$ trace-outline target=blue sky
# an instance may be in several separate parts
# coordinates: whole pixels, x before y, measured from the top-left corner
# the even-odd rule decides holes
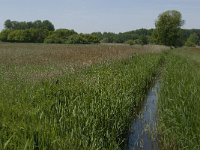
[[[43,20],[46,19],[52,21],[56,28],[65,28],[74,29],[78,32],[82,32],[87,33],[99,31],[122,32],[136,29],[141,28],[153,28],[155,20],[159,14],[166,10],[176,9],[182,13],[185,24],[183,28],[200,28],[200,0],[0,0],[0,29],[3,29],[3,24],[6,19],[21,21],[33,21],[39,19]]]

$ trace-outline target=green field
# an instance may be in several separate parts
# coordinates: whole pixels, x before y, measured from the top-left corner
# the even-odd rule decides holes
[[[200,149],[200,115],[200,79],[200,48],[183,48],[172,51],[169,55],[167,63],[162,76],[162,85],[160,94],[159,105],[159,130],[161,134],[161,142],[163,149],[191,149],[196,150]]]
[[[0,149],[47,149],[45,150],[54,149],[92,149],[120,149],[127,137],[126,133],[130,126],[131,121],[137,113],[145,97],[147,92],[155,78],[159,73],[161,80],[161,90],[159,94],[158,117],[158,129],[160,149],[199,149],[200,137],[200,116],[200,70],[200,49],[196,48],[188,48],[174,49],[170,50],[166,47],[160,46],[139,46],[100,44],[98,45],[56,45],[34,44],[10,44],[0,43]]]

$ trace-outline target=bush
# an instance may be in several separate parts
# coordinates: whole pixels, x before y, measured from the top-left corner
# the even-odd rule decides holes
[[[27,42],[40,43],[44,42],[44,39],[48,36],[49,32],[48,30],[34,29],[29,29],[25,30],[10,30],[9,33],[6,38],[6,41],[13,42]]]
[[[125,42],[126,44],[133,45],[135,44],[134,40],[129,40]]]
[[[7,39],[8,41],[17,42],[31,42],[31,36],[29,31],[27,30],[13,30],[15,31],[10,32]]]
[[[3,30],[0,34],[0,41],[7,42],[8,40],[8,35],[10,34],[11,30]]]
[[[87,34],[80,34],[78,35],[74,35],[70,36],[67,42],[69,44],[91,44],[100,43],[100,39],[99,39],[95,36]]]
[[[200,41],[199,37],[196,33],[192,33],[187,40],[185,44],[185,46],[192,47],[197,46],[195,45],[199,45]]]
[[[29,29],[30,34],[31,38],[31,41],[29,42],[39,43],[43,43],[46,37],[47,38],[49,36],[50,32],[48,30],[38,29]]]
[[[193,42],[189,41],[186,41],[185,46],[190,47],[195,47],[196,46]]]
[[[51,35],[49,35],[44,41],[44,43],[59,43],[57,44],[65,43],[65,40],[58,36],[59,35],[53,34]]]
[[[72,35],[76,35],[77,33],[73,30],[63,29],[59,29],[53,32],[43,41],[46,43],[61,43],[59,44],[63,43],[67,43],[68,38]]]

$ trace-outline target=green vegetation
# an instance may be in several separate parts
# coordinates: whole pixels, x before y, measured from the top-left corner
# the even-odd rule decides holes
[[[67,43],[68,40],[70,36],[74,35],[78,35],[77,34],[74,30],[63,29],[59,29],[55,31],[50,34],[44,41],[46,43]]]
[[[158,69],[162,56],[160,53],[147,53],[143,50],[131,50],[132,53],[127,51],[130,47],[114,46],[101,46],[102,52],[98,50],[98,46],[72,46],[63,48],[63,45],[29,45],[21,44],[10,45],[3,44],[1,49],[0,70],[0,116],[1,120],[0,125],[0,149],[119,149],[119,145],[124,141],[125,137],[123,136],[128,127],[133,115],[143,99],[151,81]],[[52,73],[54,67],[67,61],[66,56],[73,56],[69,53],[74,53],[73,57],[78,57],[76,61],[85,60],[91,60],[94,50],[94,61],[97,55],[107,57],[107,63],[94,64],[89,67],[72,72],[66,72],[60,76],[53,76],[52,79],[47,76]],[[35,76],[35,70],[40,70],[40,73],[45,73],[45,67],[48,67],[49,73],[45,77],[38,80]],[[118,57],[123,58],[124,52],[128,53],[125,60]],[[117,60],[110,61],[115,54]],[[134,56],[130,57],[134,52],[138,52]],[[50,66],[46,63],[53,63]],[[34,80],[29,80],[30,76]],[[66,67],[65,63],[62,68]],[[45,49],[37,50],[46,47]],[[12,59],[5,59],[9,57]],[[45,59],[48,58],[50,62]]]
[[[45,38],[47,38],[50,33],[55,30],[54,27],[54,26],[50,21],[46,20],[42,21],[38,20],[33,22],[20,22],[8,20],[6,20],[4,24],[5,28],[0,34],[0,40],[4,42],[11,42],[30,43],[43,43]]]
[[[0,39],[5,42],[13,42],[30,43],[42,43],[47,36],[49,35],[49,31],[48,30],[34,29],[27,29],[25,30],[3,30],[0,35]]]
[[[67,42],[65,43],[72,44],[91,44],[100,43],[100,41],[96,36],[87,34],[80,34],[78,35],[74,35],[70,36]]]
[[[179,46],[181,45],[179,40],[180,38],[180,34],[181,26],[183,25],[184,21],[182,19],[181,13],[177,11],[173,10],[171,11],[167,11],[159,15],[158,19],[155,24],[156,28],[154,32],[154,34],[156,41],[160,44],[166,45],[169,46]]]
[[[120,149],[123,144],[127,140],[125,134],[129,128],[131,120],[136,116],[146,95],[146,93],[158,72],[162,74],[160,78],[162,82],[159,97],[157,125],[158,129],[158,139],[160,149],[192,149],[196,150],[200,149],[200,116],[200,47],[200,29],[194,29],[190,30],[181,28],[184,22],[180,12],[173,10],[160,14],[155,24],[157,29],[141,29],[124,33],[96,32],[89,34],[77,33],[76,31],[67,29],[54,29],[54,25],[49,21],[20,22],[8,20],[5,23],[5,29],[1,31],[0,38],[0,82],[0,149],[6,150],[15,149],[85,149],[89,149],[93,150],[100,149]],[[168,47],[158,45],[166,45],[171,47],[188,46],[167,51]],[[96,44],[98,43],[127,43],[125,44]],[[28,43],[52,43],[50,44],[26,44]],[[4,43],[2,42],[16,42],[14,43]],[[75,44],[87,44],[85,45],[73,45]]]
[[[200,111],[199,106],[200,108],[200,70],[199,72],[200,63],[195,60],[200,60],[200,51],[197,49],[179,49],[174,52],[168,56],[166,67],[163,73],[162,80],[162,84],[159,102],[159,131],[161,135],[161,144],[163,149],[191,149],[196,150],[200,149],[200,132],[199,128],[200,124],[200,116],[199,118]]]
[[[52,31],[56,30],[54,28],[54,26],[51,22],[47,20],[41,21],[42,20],[37,20],[33,22],[20,22],[16,21],[6,20],[4,24],[5,28],[5,29],[12,30],[19,30],[34,29],[40,29],[45,30]]]
[[[185,44],[187,46],[192,47],[196,46],[200,44],[200,39],[197,33],[192,33],[187,40]]]
[[[87,45],[23,44],[10,44],[2,43],[0,46],[0,109],[0,149],[110,149],[120,149],[120,145],[127,139],[124,135],[129,127],[131,121],[136,114],[142,103],[148,89],[156,74],[159,70],[163,59],[166,64],[162,65],[161,80],[162,81],[158,107],[158,128],[160,149],[199,149],[200,130],[199,129],[200,122],[199,117],[200,69],[200,53],[199,48],[186,48],[175,49],[168,51],[168,55],[163,54],[161,47],[117,45]]]
[[[104,33],[99,32],[95,32],[90,34],[85,34],[81,33],[79,34],[73,30],[65,29],[59,29],[55,30],[53,25],[50,21],[46,20],[42,21],[38,20],[33,22],[21,22],[6,20],[4,24],[5,29],[0,32],[0,41],[7,42],[32,43],[47,43],[70,44],[83,44],[106,43],[124,43],[132,45],[136,45],[159,44],[171,46],[184,46],[182,45],[190,46],[199,45],[199,42],[195,43],[196,39],[200,39],[200,29],[182,29],[180,28],[183,23],[180,12],[174,11],[167,11],[161,14],[156,22],[156,29],[139,29],[127,32],[121,33],[104,32]]]

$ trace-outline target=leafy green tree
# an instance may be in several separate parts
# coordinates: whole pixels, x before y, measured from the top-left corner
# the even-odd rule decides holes
[[[103,34],[100,32],[94,32],[90,35],[92,35],[96,37],[100,40],[104,39],[103,38]]]
[[[31,42],[36,43],[43,43],[46,38],[48,37],[50,32],[48,31],[50,30],[42,29],[29,29],[28,31],[30,32]]]
[[[89,44],[86,38],[82,35],[73,35],[71,36],[70,36],[67,42],[67,44]]]
[[[77,34],[74,30],[62,29],[57,29],[57,30],[53,32],[45,39],[45,43],[61,43],[59,44],[63,43],[66,43],[68,39],[71,35],[75,35]]]
[[[16,21],[6,20],[4,24],[5,28],[5,29],[16,30],[20,30],[33,29],[31,28],[36,29],[41,29],[45,30],[54,31],[55,29],[54,30],[54,26],[50,21],[46,20],[42,21],[41,20],[37,20],[33,22],[20,22]]]
[[[85,34],[77,34],[79,35],[74,35],[70,36],[67,42],[69,44],[91,44],[100,43],[100,39],[97,39],[99,38],[93,35]]]
[[[140,43],[138,44],[144,45],[148,44],[148,40],[147,36],[146,36],[143,35],[139,37],[139,38]]]
[[[49,35],[49,31],[48,30],[34,29],[27,29],[25,30],[3,30],[0,34],[0,40],[4,42],[26,42],[39,43],[43,43],[45,38]]]
[[[134,45],[135,43],[135,41],[133,40],[129,40],[125,42],[125,44]]]
[[[170,10],[163,13],[158,16],[158,19],[155,24],[156,28],[154,32],[154,37],[155,37],[158,44],[161,44],[169,46],[179,46],[179,42],[181,26],[184,24],[184,20],[183,22],[181,13],[175,10]]]
[[[11,30],[6,29],[2,31],[1,30],[0,37],[0,41],[7,42],[8,42],[8,35],[10,34]]]
[[[200,40],[198,34],[196,33],[192,33],[187,40],[185,44],[187,46],[192,47],[200,44]]]
[[[65,39],[62,38],[55,34],[52,34],[48,36],[44,41],[44,43],[51,43],[64,44],[66,42]]]
[[[11,29],[12,28],[12,24],[11,19],[10,21],[9,19],[5,21],[4,25],[5,29]]]
[[[55,29],[53,24],[48,20],[44,20],[43,22],[43,26],[45,26],[42,28],[50,31],[54,31]]]
[[[17,42],[31,42],[31,38],[30,33],[28,30],[13,30],[8,36],[8,41]]]
[[[115,43],[117,35],[115,33],[109,32],[105,32],[104,31],[103,36],[102,42],[105,43]]]

